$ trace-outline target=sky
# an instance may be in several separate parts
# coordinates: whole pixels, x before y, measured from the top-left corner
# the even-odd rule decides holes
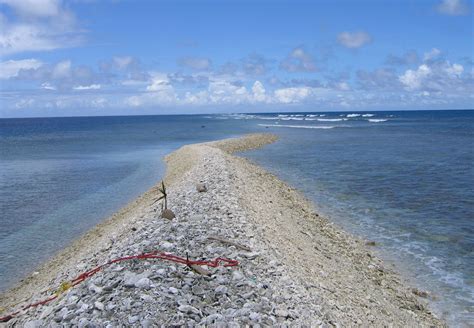
[[[249,112],[454,109],[474,108],[474,41],[473,0],[403,0],[237,1],[70,0],[0,0],[0,117],[174,114]]]

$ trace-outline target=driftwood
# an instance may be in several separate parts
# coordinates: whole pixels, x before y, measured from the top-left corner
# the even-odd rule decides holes
[[[221,242],[225,244],[232,245],[236,247],[246,251],[251,252],[251,249],[248,247],[244,245],[242,245],[224,238],[216,236],[210,236],[206,239],[213,240],[215,240]]]

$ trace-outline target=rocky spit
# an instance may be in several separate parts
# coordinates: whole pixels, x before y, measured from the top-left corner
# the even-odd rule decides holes
[[[2,297],[0,305],[6,309],[0,317],[28,302],[43,299],[52,294],[62,282],[69,281],[81,273],[115,258],[158,250],[194,260],[227,258],[240,261],[237,267],[203,267],[210,275],[201,274],[184,265],[162,260],[134,260],[112,264],[80,284],[66,291],[49,304],[24,311],[3,325],[19,327],[111,327],[198,326],[229,327],[254,326],[339,327],[353,326],[396,327],[436,327],[446,325],[428,311],[423,301],[376,257],[363,241],[352,237],[315,213],[310,203],[295,190],[261,168],[242,158],[234,156],[234,152],[259,147],[276,139],[270,135],[252,135],[242,138],[185,146],[167,157],[168,206],[177,216],[171,220],[161,218],[161,203],[156,203],[158,186],[149,191],[120,212],[79,239]]]

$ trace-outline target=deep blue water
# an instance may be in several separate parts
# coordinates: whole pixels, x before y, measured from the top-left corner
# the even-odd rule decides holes
[[[383,256],[397,265],[413,283],[432,292],[438,299],[434,304],[435,309],[455,325],[474,323],[474,111],[424,112],[374,112],[372,117],[328,112],[324,117],[306,117],[317,121],[301,120],[302,116],[290,116],[268,121],[278,115],[264,115],[267,121],[257,120],[255,124],[266,124],[270,132],[276,132],[281,136],[280,141],[261,150],[250,152],[248,156],[302,191],[315,202],[319,211],[351,232],[377,242]]]
[[[184,144],[218,139],[250,132],[272,132],[281,136],[278,142],[263,149],[244,154],[301,190],[314,201],[319,211],[349,231],[378,242],[381,255],[392,262],[421,288],[430,290],[439,299],[432,305],[452,323],[473,322],[474,286],[474,111],[418,111],[414,112],[310,113],[119,117],[20,119],[0,119],[0,284],[0,290],[5,289],[65,245],[153,185],[163,174],[162,156]]]

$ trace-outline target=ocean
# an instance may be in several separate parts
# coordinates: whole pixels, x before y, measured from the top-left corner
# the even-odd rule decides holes
[[[393,263],[413,285],[431,292],[436,297],[432,302],[433,309],[452,323],[474,323],[474,111],[394,111],[390,112],[335,112],[158,116],[65,118],[0,119],[0,290],[5,290],[67,244],[155,184],[164,174],[163,156],[185,144],[232,137],[252,132],[271,132],[280,136],[279,141],[262,149],[243,154],[300,190],[314,202],[318,211],[340,226],[354,234],[376,242],[376,250],[389,263]]]

